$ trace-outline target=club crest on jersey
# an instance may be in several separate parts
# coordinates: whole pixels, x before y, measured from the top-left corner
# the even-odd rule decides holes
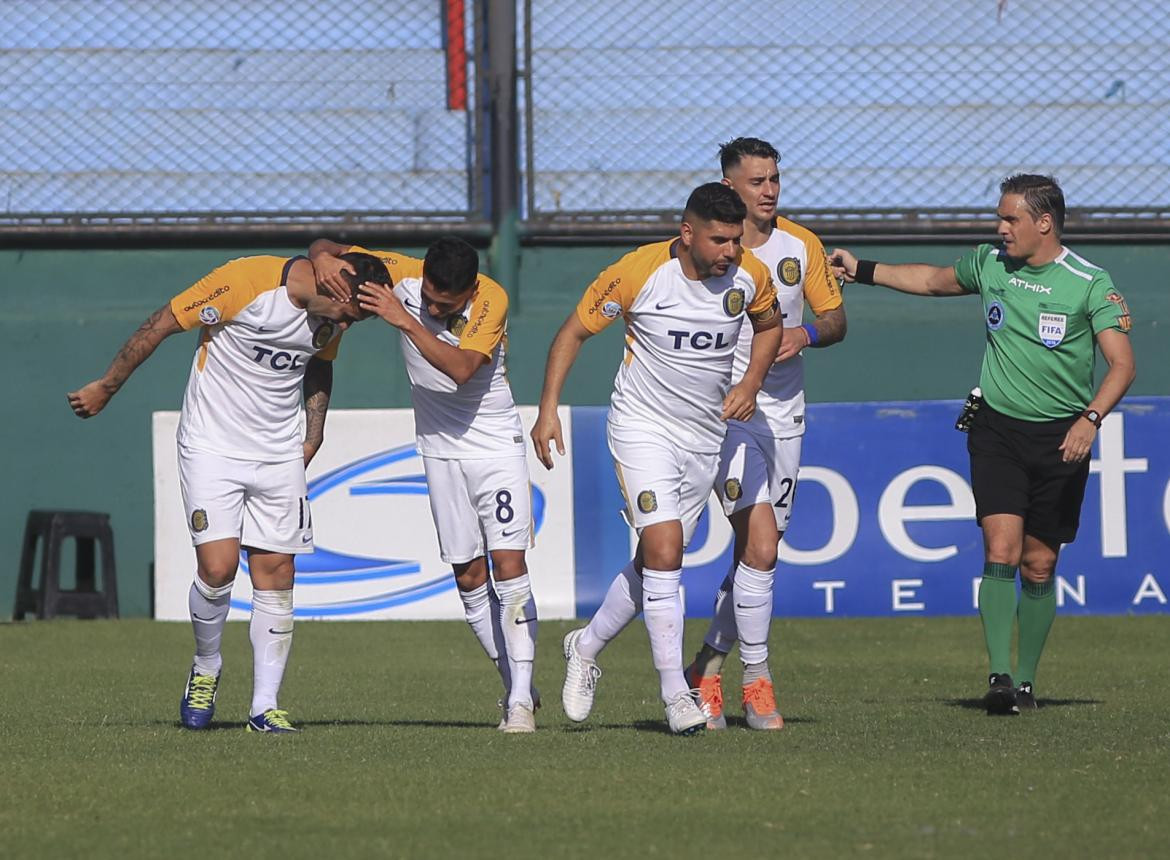
[[[461,336],[467,324],[467,320],[463,315],[455,314],[448,318],[446,327],[447,331],[456,337]]]
[[[202,323],[209,326],[216,325],[220,320],[220,313],[214,306],[206,306],[199,313],[199,318]]]
[[[644,514],[648,514],[657,510],[658,506],[655,492],[651,490],[644,490],[638,494],[637,501],[637,505],[640,511]]]
[[[781,282],[787,286],[793,286],[800,282],[801,278],[801,266],[799,260],[795,257],[786,257],[781,260],[777,266],[777,274]]]
[[[1041,340],[1048,349],[1056,348],[1063,340],[1066,332],[1067,314],[1041,313],[1039,318],[1038,331]]]
[[[724,294],[723,301],[723,308],[729,316],[734,317],[743,312],[745,304],[745,293],[743,289],[739,288],[734,288],[729,290]]]
[[[1004,307],[1000,301],[996,300],[991,302],[986,311],[986,321],[988,329],[992,331],[997,331],[1004,325],[1005,319],[1005,312]]]
[[[191,516],[191,527],[194,532],[203,532],[208,528],[209,522],[207,514],[204,509],[196,509]]]
[[[329,342],[333,336],[335,329],[333,322],[325,322],[317,328],[313,335],[312,342],[314,349],[319,350],[325,347]]]
[[[1130,312],[1126,302],[1119,292],[1111,291],[1106,296],[1106,300],[1118,305],[1120,312],[1117,321],[1117,325],[1121,331],[1126,332],[1131,331],[1132,322]]]
[[[741,482],[736,478],[732,477],[727,479],[724,486],[724,493],[726,498],[731,501],[736,501],[742,496],[742,489]]]
[[[612,301],[607,301],[602,306],[600,310],[601,315],[608,319],[614,319],[621,314],[621,306],[618,302]]]

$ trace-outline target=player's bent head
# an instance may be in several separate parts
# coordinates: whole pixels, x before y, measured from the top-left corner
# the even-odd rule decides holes
[[[1063,193],[1055,178],[1050,176],[1031,174],[1016,174],[1008,177],[1001,182],[1000,188],[1001,196],[1012,194],[1021,196],[1028,211],[1035,221],[1046,215],[1051,216],[1054,233],[1059,237],[1063,232],[1065,213],[1065,203]]]
[[[745,158],[763,158],[779,163],[780,155],[776,148],[766,141],[751,137],[739,137],[719,146],[719,155],[722,173],[725,176]]]
[[[424,258],[423,273],[425,279],[433,290],[439,293],[450,295],[460,294],[474,287],[478,276],[479,257],[477,252],[469,243],[457,237],[445,236],[433,242],[429,247]]]
[[[340,259],[347,263],[353,268],[353,272],[342,270],[341,274],[349,285],[351,293],[350,304],[357,309],[357,318],[362,319],[368,318],[373,312],[360,309],[358,303],[358,289],[361,284],[370,282],[393,287],[393,283],[386,265],[378,258],[369,254],[357,252],[351,252],[340,255]]]
[[[687,201],[682,220],[695,228],[707,222],[715,222],[740,226],[746,216],[746,206],[736,191],[721,182],[711,182],[700,186],[693,190]]]

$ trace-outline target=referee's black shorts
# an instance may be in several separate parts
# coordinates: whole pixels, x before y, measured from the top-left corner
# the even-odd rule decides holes
[[[1005,513],[1023,516],[1025,534],[1053,543],[1071,543],[1076,536],[1089,470],[1089,458],[1080,462],[1064,463],[1059,448],[1069,428],[1079,417],[1043,422],[1022,421],[996,411],[984,403],[974,417],[968,438],[972,485],[978,522],[988,515]]]

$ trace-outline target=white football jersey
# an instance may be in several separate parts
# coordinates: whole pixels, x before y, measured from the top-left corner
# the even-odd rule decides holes
[[[411,387],[418,450],[421,455],[453,459],[476,459],[525,454],[523,430],[507,379],[505,360],[507,342],[506,327],[508,300],[505,290],[488,276],[479,275],[477,289],[464,309],[442,321],[432,317],[424,310],[421,295],[423,261],[389,251],[372,251],[355,246],[348,250],[371,254],[382,260],[391,275],[396,297],[426,329],[447,345],[482,353],[490,359],[460,386],[426,359],[408,336],[399,337]]]
[[[776,288],[785,328],[801,326],[805,301],[818,315],[842,305],[840,291],[826,264],[823,245],[812,231],[782,217],[776,217],[775,227],[764,244],[750,251],[768,267]],[[805,402],[802,355],[798,355],[772,366],[757,397],[757,410],[745,424],[754,432],[779,438],[802,435],[804,431]],[[740,341],[735,354],[733,379],[740,380],[749,364],[750,342]]]
[[[303,457],[302,410],[302,385],[307,361],[315,355],[328,361],[335,358],[340,331],[334,322],[314,316],[294,305],[285,285],[289,268],[298,258],[259,256],[238,258],[218,268],[170,301],[172,311],[184,330],[202,325],[199,345],[194,356],[178,428],[178,442],[190,450],[261,462],[281,462]]]
[[[737,342],[752,340],[750,321],[741,339],[741,330],[748,315],[765,320],[775,313],[776,296],[771,277],[761,262],[747,252],[722,276],[696,282],[686,277],[674,252],[676,239],[640,247],[602,272],[586,291],[577,309],[578,318],[591,332],[598,332],[620,316],[626,322],[626,351],[615,380],[608,420],[616,427],[637,427],[672,439],[678,446],[701,453],[717,453],[727,428],[721,417],[722,403],[730,387],[733,358]]]

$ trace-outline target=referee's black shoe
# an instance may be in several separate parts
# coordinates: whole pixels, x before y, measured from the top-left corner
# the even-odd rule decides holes
[[[1017,707],[1020,711],[1033,710],[1038,709],[1038,705],[1033,692],[1033,683],[1025,681],[1020,683],[1016,689],[1016,701]]]
[[[983,699],[983,703],[988,715],[1018,715],[1020,711],[1017,702],[1017,693],[1010,675],[1004,674],[991,673],[989,677],[989,688]]]

